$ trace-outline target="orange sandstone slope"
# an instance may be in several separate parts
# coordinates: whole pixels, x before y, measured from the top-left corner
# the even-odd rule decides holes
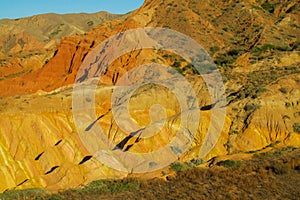
[[[96,46],[105,39],[121,31],[139,27],[154,26],[171,28],[187,35],[199,42],[213,56],[219,58],[219,64],[223,64],[222,57],[243,55],[249,58],[249,53],[253,52],[262,46],[270,44],[279,49],[286,50],[295,50],[299,49],[299,5],[294,1],[287,1],[284,3],[280,1],[274,1],[273,4],[268,3],[251,1],[242,2],[234,1],[225,2],[219,1],[207,1],[203,2],[191,1],[146,1],[141,8],[131,13],[127,18],[105,23],[83,35],[64,38],[55,52],[51,60],[40,69],[15,77],[10,78],[0,81],[1,96],[8,96],[18,94],[34,93],[39,90],[50,91],[59,87],[73,83],[77,71],[85,56]],[[270,4],[273,10],[266,6]],[[242,61],[246,64],[250,62]]]
[[[62,37],[73,36],[77,34],[82,34],[91,29],[105,22],[124,17],[127,15],[116,15],[105,12],[97,12],[99,13],[88,14],[84,13],[76,14],[69,14],[61,15],[52,13],[39,15],[18,19],[4,19],[0,20],[0,80],[18,76],[32,72],[40,68],[51,59]]]

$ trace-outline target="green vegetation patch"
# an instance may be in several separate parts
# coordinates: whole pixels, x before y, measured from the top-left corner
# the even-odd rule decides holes
[[[176,171],[184,171],[190,168],[190,166],[183,162],[175,162],[170,165],[170,169]]]
[[[262,8],[270,13],[273,13],[275,9],[275,5],[270,3],[268,1],[264,3],[261,5]]]
[[[21,71],[17,73],[4,76],[5,79],[14,78],[24,74],[29,71],[24,70],[22,71]]]
[[[57,30],[52,32],[50,35],[50,36],[54,36],[59,34],[62,30],[61,29],[57,29]]]
[[[235,62],[235,61],[238,57],[239,56],[244,52],[244,49],[242,48],[235,48],[228,50],[226,53],[220,54],[216,57],[214,61],[217,65],[224,66],[228,66]],[[212,51],[217,49],[211,49],[211,53]]]
[[[298,133],[300,133],[300,123],[294,123],[293,127],[295,132]]]
[[[227,160],[223,160],[225,161],[221,161],[217,163],[218,166],[222,166],[228,168],[236,166],[240,166],[242,163],[241,161]]]
[[[92,21],[88,21],[87,24],[89,26],[93,26],[94,24],[94,22]]]
[[[47,194],[47,192],[45,190],[37,188],[32,188],[34,189],[16,190],[9,190],[1,194],[0,195],[0,199],[3,200],[21,199],[43,199],[40,197],[46,196]]]
[[[82,189],[78,189],[76,192],[80,194],[93,194],[112,193],[117,193],[127,191],[134,191],[139,189],[141,184],[136,180],[134,179],[125,179],[120,181],[110,180],[100,180],[94,181],[89,184],[83,188]]]
[[[245,111],[251,111],[256,110],[260,108],[260,105],[254,104],[247,104],[244,108]]]
[[[288,92],[287,88],[282,87],[282,88],[279,89],[279,91],[285,94],[289,93]]]

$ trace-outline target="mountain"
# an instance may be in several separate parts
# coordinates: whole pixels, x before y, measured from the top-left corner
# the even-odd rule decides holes
[[[0,102],[0,153],[1,173],[5,180],[0,183],[0,190],[19,189],[34,187],[42,187],[53,191],[77,186],[102,178],[122,178],[134,173],[138,168],[133,168],[131,172],[122,172],[109,168],[98,161],[93,153],[88,150],[79,137],[80,134],[74,118],[76,114],[86,115],[85,110],[78,113],[74,112],[73,85],[80,67],[92,51],[106,39],[123,31],[143,27],[163,27],[175,30],[192,38],[205,48],[217,65],[222,77],[226,91],[226,116],[216,144],[206,156],[198,158],[211,122],[214,130],[218,125],[218,119],[213,119],[212,112],[216,102],[212,102],[203,78],[193,70],[187,61],[170,52],[150,49],[135,50],[119,57],[107,69],[95,93],[95,115],[100,117],[90,124],[83,123],[81,128],[87,132],[96,124],[100,125],[108,139],[116,146],[133,153],[140,152],[144,153],[151,152],[167,145],[176,134],[180,126],[180,105],[173,92],[164,87],[146,85],[136,90],[129,102],[131,118],[141,126],[156,129],[158,125],[150,123],[156,116],[149,116],[149,110],[155,109],[158,115],[160,109],[151,105],[160,104],[165,108],[165,126],[157,135],[147,138],[131,137],[119,126],[111,109],[112,90],[118,88],[115,84],[129,71],[142,64],[154,62],[171,66],[190,82],[197,98],[200,109],[200,121],[193,133],[195,137],[189,149],[177,159],[183,163],[197,158],[207,161],[223,155],[234,156],[241,154],[251,154],[288,146],[300,147],[300,107],[299,103],[300,83],[300,72],[299,37],[300,33],[299,14],[299,4],[292,0],[257,1],[253,0],[241,1],[236,0],[226,1],[209,0],[205,1],[165,0],[146,0],[142,7],[123,17],[103,23],[83,34],[62,38],[57,48],[51,51],[51,59],[41,67],[21,73],[17,72],[5,77],[0,82],[1,97]],[[10,69],[17,66],[12,61],[8,61],[6,67]],[[94,101],[88,96],[84,101],[88,104]],[[161,177],[161,171],[148,176]],[[182,151],[173,147],[172,152]],[[141,80],[147,79],[145,75]]]
[[[282,52],[289,52],[299,50],[299,28],[298,24],[299,16],[297,15],[298,7],[295,1],[287,1],[284,3],[275,0],[273,4],[262,3],[255,3],[255,1],[238,2],[232,1],[228,3],[214,1],[196,2],[176,2],[168,1],[158,2],[155,1],[151,2],[147,2],[139,9],[133,12],[125,19],[109,22],[99,26],[86,34],[63,39],[54,56],[42,69],[36,72],[27,74],[27,76],[7,80],[7,83],[2,81],[0,86],[6,92],[1,95],[10,95],[11,91],[15,94],[23,94],[28,93],[28,90],[36,91],[40,89],[50,91],[59,87],[70,84],[74,79],[74,75],[82,62],[82,58],[90,51],[91,47],[95,47],[103,40],[123,30],[140,27],[166,27],[186,34],[200,43],[215,59],[216,63],[222,65],[227,64],[231,64],[237,59],[238,65],[246,65],[259,59],[271,51]],[[62,82],[62,78],[56,79],[57,75],[53,74],[54,77],[49,78],[49,85],[54,85],[49,87],[40,84],[44,78],[35,74],[40,73],[47,74],[49,70],[65,76],[66,81]],[[21,87],[16,84],[12,84],[12,82],[22,82],[22,79],[26,79],[35,80],[36,86],[24,83]],[[268,5],[275,8],[270,12],[263,8]],[[73,70],[71,74],[67,73],[70,67],[71,62]],[[13,89],[7,89],[7,87],[16,87]],[[71,59],[75,56],[75,60]]]
[[[52,13],[39,15],[18,19],[4,19],[0,20],[0,68],[1,72],[0,79],[4,79],[6,77],[15,76],[15,74],[24,74],[42,67],[53,55],[53,53],[56,49],[60,41],[64,37],[78,34],[82,34],[98,25],[108,21],[123,17],[123,15],[116,15],[105,12],[97,12],[99,13],[88,14],[84,13],[78,14],[67,14],[61,15]]]

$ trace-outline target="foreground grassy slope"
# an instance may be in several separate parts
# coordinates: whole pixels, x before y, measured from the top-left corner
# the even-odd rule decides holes
[[[297,199],[300,194],[299,188],[300,174],[300,149],[291,147],[280,149],[276,149],[269,152],[258,152],[249,160],[225,160],[216,162],[213,160],[207,163],[211,167],[188,167],[174,174],[172,172],[180,169],[176,168],[170,169],[167,175],[163,176],[167,179],[153,179],[147,180],[139,178],[128,178],[121,180],[103,180],[95,181],[87,185],[80,188],[72,189],[54,194],[48,194],[44,190],[38,189],[32,189],[20,191],[8,191],[1,195],[0,198],[5,199],[41,199],[45,200],[90,199],[180,199],[246,199]]]

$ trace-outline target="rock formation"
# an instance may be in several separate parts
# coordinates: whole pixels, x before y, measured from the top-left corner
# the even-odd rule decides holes
[[[16,58],[1,63],[0,70],[0,173],[4,179],[0,183],[0,191],[37,187],[42,187],[51,190],[58,190],[78,186],[96,179],[124,177],[133,172],[121,172],[110,168],[99,162],[83,143],[73,120],[72,99],[73,85],[80,67],[88,55],[104,40],[123,31],[143,27],[163,27],[173,29],[189,36],[202,45],[215,61],[222,76],[226,90],[227,112],[224,124],[216,145],[203,159],[208,160],[216,156],[246,152],[255,152],[267,147],[288,146],[300,147],[300,98],[300,67],[299,43],[300,27],[299,4],[294,0],[278,1],[222,1],[212,0],[203,2],[179,0],[150,1],[146,0],[143,6],[125,17],[106,22],[83,34],[61,38],[59,46],[22,60],[16,52],[20,50],[29,51],[36,47],[43,49],[46,44],[27,33],[17,33],[10,41],[23,41],[4,51],[5,45],[1,46],[0,56],[5,57],[11,52],[16,53]],[[152,105],[159,104],[165,108],[165,126],[160,133],[150,138],[129,137],[115,122],[111,107],[112,92],[121,77],[136,66],[146,63],[154,62],[171,66],[183,75],[191,84],[197,96],[200,115],[200,122],[190,148],[177,160],[188,161],[198,156],[212,118],[211,108],[215,102],[211,102],[207,87],[204,83],[203,78],[190,68],[187,61],[166,51],[144,49],[134,51],[120,57],[111,64],[99,83],[94,101],[90,98],[85,99],[86,103],[95,102],[95,124],[100,125],[109,141],[123,150],[134,152],[150,152],[168,144],[177,131],[180,120],[178,116],[182,112],[173,93],[165,88],[147,85],[137,91],[129,104],[131,118],[141,126],[147,126],[155,116],[151,116],[148,109],[160,112]],[[34,20],[39,17],[33,17],[24,20]],[[88,131],[93,123],[84,128]]]

